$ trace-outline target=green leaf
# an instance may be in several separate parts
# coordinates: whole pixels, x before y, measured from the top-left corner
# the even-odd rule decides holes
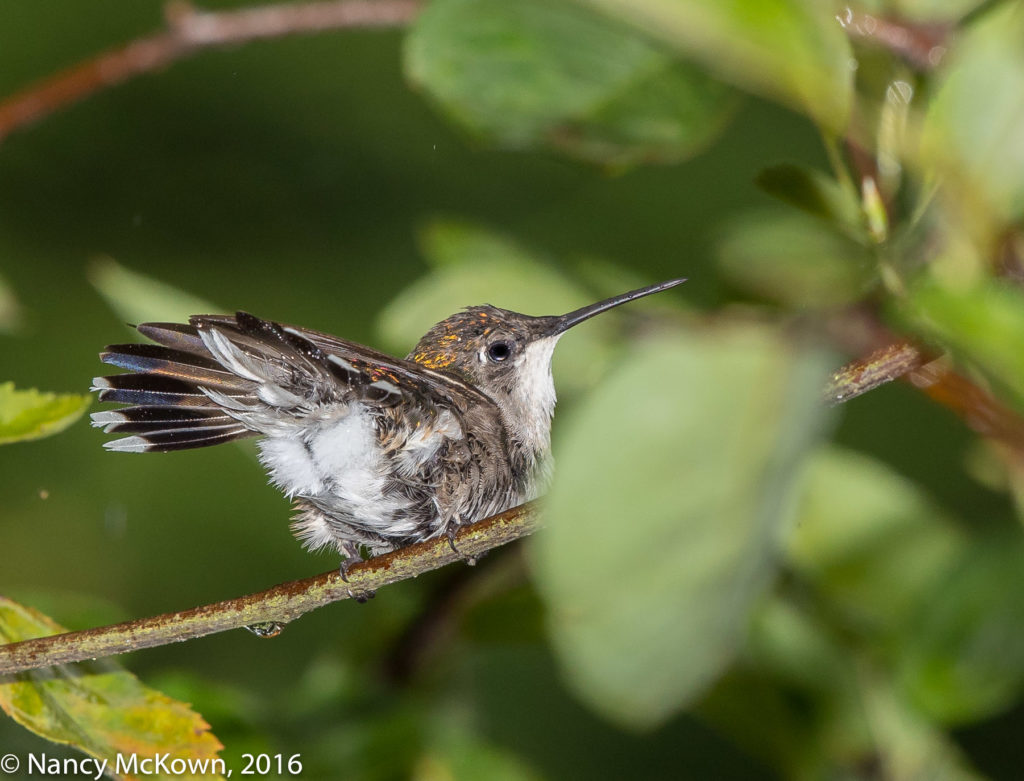
[[[927,113],[922,140],[922,164],[947,175],[950,195],[967,210],[969,219],[986,230],[997,233],[1003,224],[1018,220],[1024,213],[1024,89],[1024,5],[1018,2],[1002,3],[981,18],[960,41],[946,61],[943,82]]]
[[[871,457],[833,447],[817,454],[808,471],[798,514],[787,540],[787,557],[791,568],[814,587],[848,629],[856,630],[873,643],[897,646],[906,640],[907,619],[927,600],[965,546],[958,529],[912,483]]]
[[[115,313],[129,323],[136,324],[149,321],[168,322],[187,322],[189,315],[221,312],[225,310],[201,298],[127,268],[109,258],[102,258],[92,264],[89,271],[89,280]]]
[[[857,710],[866,721],[871,739],[857,758],[863,761],[863,756],[880,757],[891,779],[927,779],[931,781],[985,781],[986,777],[973,769],[954,740],[908,702],[888,677],[871,670],[870,660],[863,660],[860,667]],[[840,778],[849,776],[850,762],[838,773],[818,774],[810,777]],[[826,737],[826,748],[845,738],[844,730]]]
[[[34,389],[16,390],[13,382],[0,383],[0,444],[31,440],[46,437],[64,430],[76,421],[90,405],[91,400],[88,396],[75,394],[58,394],[38,391]]]
[[[531,273],[536,273],[535,267],[548,268],[537,255],[506,236],[466,221],[438,218],[427,223],[418,234],[419,242],[423,254],[432,267],[439,270],[465,267],[476,262],[506,264],[531,269]]]
[[[54,667],[31,671],[0,679],[0,707],[19,724],[48,740],[73,746],[113,768],[118,756],[143,758],[168,753],[170,757],[212,762],[222,747],[202,718],[187,706],[141,684],[135,677],[109,662],[85,665]],[[66,630],[47,616],[0,596],[0,642],[9,643],[61,633]],[[194,774],[180,777],[218,778],[222,776]]]
[[[841,229],[856,240],[867,241],[861,208],[835,180],[814,169],[790,164],[782,164],[767,168],[760,172],[754,182],[767,193],[808,213],[823,220],[834,228]]]
[[[811,600],[787,598],[776,590],[760,603],[753,616],[741,659],[699,705],[699,711],[746,749],[771,760],[783,778],[804,779],[844,778],[841,768],[855,765],[859,759],[876,748],[878,742],[865,721],[857,668],[863,661],[853,654],[850,647],[835,637],[819,613],[803,604]]]
[[[414,781],[428,781],[444,779],[485,779],[496,781],[540,781],[541,776],[531,768],[514,752],[485,742],[479,737],[447,725],[439,729],[435,727],[429,750],[418,759],[413,774]]]
[[[1024,547],[1018,534],[1008,538],[979,544],[965,556],[959,567],[937,584],[926,607],[908,624],[900,669],[902,683],[917,707],[933,719],[948,723],[965,723],[992,716],[1016,702],[1024,686],[1024,566]]]
[[[633,726],[652,727],[695,700],[723,670],[741,642],[753,605],[772,579],[775,539],[791,508],[794,481],[806,452],[822,427],[825,410],[816,403],[825,371],[821,355],[804,353],[768,326],[736,325],[702,333],[668,335],[636,346],[559,430],[558,473],[547,503],[548,528],[532,542],[537,583],[549,610],[549,630],[568,679],[581,698],[612,719]]]
[[[906,300],[897,312],[898,317],[923,336],[952,351],[955,357],[967,362],[979,370],[1020,409],[1024,409],[1024,293],[1018,288],[997,280],[987,280],[965,285],[949,283],[944,285],[933,279],[925,279],[912,287]]]
[[[12,290],[4,278],[0,276],[0,333],[12,333],[18,330],[22,323],[22,316],[19,304]]]
[[[849,43],[835,17],[833,4],[813,0],[621,0],[577,0],[614,18],[631,24],[701,64],[715,76],[750,91],[772,97],[804,113],[833,135],[840,135],[848,122],[852,98],[852,56]]]
[[[508,239],[472,225],[447,221],[435,221],[421,233],[421,244],[433,267],[428,274],[408,287],[382,310],[378,323],[379,331],[388,343],[408,349],[437,321],[467,306],[488,303],[507,309],[538,315],[568,312],[598,299],[550,265]],[[559,390],[571,392],[594,383],[608,363],[616,318],[611,312],[565,335],[554,359],[554,372]],[[649,302],[637,302],[632,311],[650,306]]]
[[[857,779],[865,776],[851,769],[862,766],[865,757],[877,757],[892,779],[982,780],[962,757],[954,741],[912,703],[879,660],[876,650],[858,643],[835,621],[836,617],[799,583],[788,598],[775,593],[761,603],[754,618],[742,661],[731,670],[699,706],[699,713],[753,754],[767,758],[778,768],[780,777],[798,779]]]
[[[740,216],[725,225],[722,238],[718,243],[718,259],[721,269],[730,280],[745,290],[759,296],[791,306],[816,308],[838,306],[859,300],[877,277],[875,260],[867,249],[820,222],[792,212],[759,211]]]
[[[664,47],[617,23],[560,0],[434,0],[420,13],[406,42],[405,61],[407,76],[432,96],[450,116],[486,141],[515,149],[550,147],[579,158],[607,164],[678,161],[700,150],[720,130],[735,104],[733,92],[689,65],[676,61]]]

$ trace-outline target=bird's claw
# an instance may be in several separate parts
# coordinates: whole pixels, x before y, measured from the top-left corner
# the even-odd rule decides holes
[[[340,551],[343,557],[339,567],[339,574],[341,578],[345,583],[349,582],[348,574],[352,566],[365,561],[357,545],[346,540],[341,546]]]
[[[455,544],[455,540],[459,524],[451,524],[446,533],[446,537],[449,545],[453,552],[462,557],[465,562],[468,566],[475,566],[478,561],[479,556],[468,555],[464,555]]]
[[[451,524],[446,531],[446,538],[451,549],[455,554],[462,555],[455,543],[455,539],[457,532],[458,524]]]

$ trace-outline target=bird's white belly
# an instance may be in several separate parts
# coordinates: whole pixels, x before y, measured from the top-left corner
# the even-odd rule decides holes
[[[401,533],[412,524],[402,519],[402,511],[408,507],[408,500],[384,493],[387,477],[385,458],[372,419],[360,404],[352,404],[340,410],[336,416],[313,423],[304,430],[287,436],[270,436],[260,441],[261,460],[268,470],[272,481],[290,498],[316,498],[320,504],[338,508],[338,515],[357,520],[358,524],[376,532]],[[302,535],[308,546],[314,548],[335,543],[335,536],[324,519],[311,519],[303,528]]]

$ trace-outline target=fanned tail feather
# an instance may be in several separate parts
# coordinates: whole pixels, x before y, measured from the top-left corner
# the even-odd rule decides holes
[[[209,446],[257,434],[226,413],[224,409],[213,402],[207,390],[224,397],[247,397],[255,392],[255,383],[229,372],[213,358],[193,325],[149,323],[138,326],[138,331],[158,344],[126,344],[109,346],[100,356],[104,363],[131,371],[124,374],[95,378],[93,386],[101,401],[132,405],[119,410],[93,413],[92,423],[106,432],[132,434],[104,444],[107,449],[125,452],[161,452]]]
[[[351,399],[383,405],[401,403],[407,388],[421,388],[423,381],[412,378],[389,358],[322,334],[261,319],[243,311],[233,315],[194,315],[187,324],[143,323],[136,328],[156,344],[124,344],[108,346],[100,356],[103,362],[129,371],[123,374],[96,378],[93,385],[101,401],[130,405],[122,410],[93,414],[93,424],[110,433],[132,434],[105,444],[108,449],[133,452],[163,451],[201,447],[249,436],[284,436],[337,411]]]

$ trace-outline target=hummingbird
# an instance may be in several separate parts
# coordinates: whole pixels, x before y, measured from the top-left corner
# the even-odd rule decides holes
[[[271,321],[240,311],[233,315],[193,315],[187,323],[142,323],[135,328],[152,343],[111,344],[99,355],[103,362],[130,372],[93,379],[100,401],[130,405],[92,414],[92,425],[127,436],[104,443],[108,450],[127,453],[162,452],[209,446],[249,437],[259,437],[259,456],[272,481],[294,504],[293,534],[309,549],[336,548],[342,557],[342,573],[353,563],[417,542],[447,535],[451,543],[458,528],[539,497],[551,477],[550,431],[556,396],[550,365],[556,343],[568,329],[615,306],[674,287],[686,280],[674,279],[618,295],[559,316],[529,316],[489,305],[471,306],[433,325],[404,360],[321,332]]]

